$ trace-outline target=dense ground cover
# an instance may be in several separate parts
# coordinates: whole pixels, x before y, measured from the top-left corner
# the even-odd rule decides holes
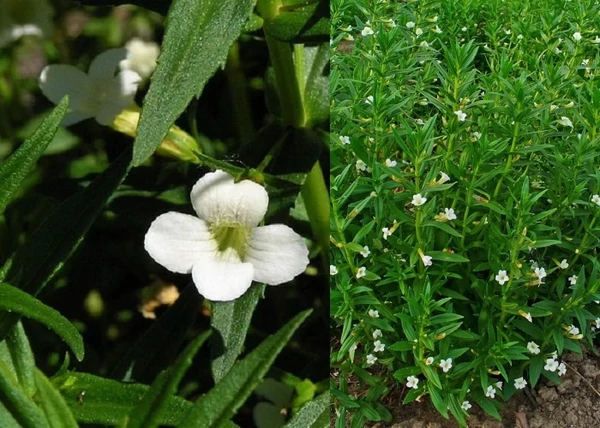
[[[379,401],[393,388],[404,388],[403,404],[427,397],[442,416],[455,418],[462,427],[475,405],[497,418],[501,402],[538,385],[542,378],[557,384],[568,369],[560,357],[566,351],[581,353],[582,346],[592,349],[600,322],[597,250],[600,180],[598,171],[600,102],[598,65],[600,44],[600,9],[595,1],[410,1],[404,2],[333,0],[332,4],[331,139],[331,324],[336,334],[330,356],[336,380],[332,384],[339,427],[351,416],[352,426],[362,426],[366,421],[391,420],[391,414]],[[347,377],[359,377],[367,391],[358,399],[348,394]]]

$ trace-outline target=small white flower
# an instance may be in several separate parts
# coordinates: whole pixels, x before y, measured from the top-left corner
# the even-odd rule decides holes
[[[600,44],[600,38],[597,34],[594,40],[593,39],[591,43],[598,44]]]
[[[446,172],[440,171],[441,178],[435,183],[438,184],[443,184],[449,181],[450,181],[450,177],[445,173]]]
[[[454,208],[445,208],[445,212],[444,214],[449,221],[457,219],[457,217],[453,209]]]
[[[375,191],[371,191],[373,192],[370,192],[370,197],[377,197],[377,193]]]
[[[366,267],[359,267],[356,274],[356,278],[359,279],[365,276],[366,276]]]
[[[371,104],[369,105],[373,104],[374,98],[372,95],[368,95],[370,96],[367,96],[365,102],[367,104]]]
[[[506,270],[499,270],[497,275],[495,276],[495,280],[501,285],[509,281],[509,277]]]
[[[452,367],[452,358],[449,358],[445,360],[443,359],[441,359],[439,365],[443,370],[444,373],[447,373]]]
[[[374,33],[372,29],[368,26],[365,26],[361,32],[362,36],[366,36],[373,35]]]
[[[502,381],[498,381],[493,385],[495,385],[497,389],[502,390],[503,388],[503,383]]]
[[[372,365],[377,361],[377,357],[371,354],[368,354],[366,358],[366,360],[367,364]]]
[[[415,206],[420,206],[424,204],[427,200],[427,198],[421,197],[423,196],[419,193],[414,195],[413,194],[412,204]]]
[[[406,23],[406,28],[411,29],[415,27],[415,23],[411,21],[410,21]]]
[[[393,168],[394,167],[397,165],[397,161],[388,159],[386,159],[385,163],[387,167]]]
[[[127,57],[127,49],[121,48],[117,49],[111,49],[99,55],[92,61],[87,74],[70,65],[48,65],[42,71],[40,77],[40,87],[43,93],[50,101],[57,103],[66,95],[70,96],[69,112],[63,121],[65,127],[93,117],[102,125],[108,126],[112,124],[117,115],[125,109],[134,105],[134,97],[141,79],[138,74],[130,70],[121,71],[115,75],[121,61]]]
[[[418,45],[421,47],[425,47],[425,48],[429,47],[429,43],[427,41],[423,41]]]
[[[354,342],[349,349],[349,352],[353,352],[356,351],[358,344],[357,342]]]
[[[520,34],[517,36],[517,40],[521,40],[525,37],[521,34]]]
[[[422,126],[426,123],[421,119],[419,118],[415,120],[415,123],[418,125]]]
[[[146,42],[138,38],[134,38],[125,44],[125,48],[127,51],[127,57],[119,63],[120,70],[130,70],[135,72],[144,79],[148,79],[154,71],[157,65],[156,61],[160,52],[160,46],[154,42]]]
[[[562,375],[566,374],[567,368],[565,364],[566,363],[561,362],[558,367],[558,375],[560,376],[564,376]]]
[[[382,337],[382,331],[379,329],[375,329],[372,335],[374,340],[379,339],[377,338]]]
[[[559,364],[558,361],[552,358],[548,358],[550,359],[546,359],[546,363],[544,367],[544,370],[552,372],[555,372],[557,369]]]
[[[518,312],[526,319],[531,323],[532,323],[532,317],[530,313],[528,312],[526,313],[522,311]]]
[[[351,144],[350,137],[348,136],[339,136],[339,139],[342,144],[345,145]]]
[[[600,196],[598,194],[594,194],[596,195],[593,195],[591,201],[597,205],[600,206]]]
[[[580,329],[573,325],[570,325],[569,328],[568,334],[572,335],[576,335],[580,334]]]
[[[330,265],[330,275],[333,276],[337,275],[338,274],[338,270],[336,266],[332,265]]]
[[[486,397],[491,398],[491,399],[495,398],[496,389],[491,385],[489,385],[486,390],[485,393]]]
[[[560,125],[573,128],[573,125],[571,121],[568,117],[564,116],[562,116],[558,122]]]
[[[461,403],[461,408],[466,411],[468,411],[473,406],[468,402],[470,401],[463,401],[462,405]]]
[[[418,389],[418,386],[419,380],[417,377],[413,376],[409,376],[407,379],[407,384],[405,385],[409,388]]]
[[[471,133],[472,137],[476,140],[479,140],[481,138],[482,134],[479,132],[475,131]]]
[[[455,111],[454,113],[457,117],[460,122],[465,121],[467,117],[467,114],[462,112],[462,110],[457,110],[459,111]]]
[[[385,344],[382,343],[378,340],[377,339],[374,343],[374,352],[383,352],[385,349]]]
[[[428,366],[432,364],[433,364],[434,360],[434,358],[433,357],[429,357],[425,360],[425,364]]]
[[[385,227],[383,229],[382,227],[383,239],[386,240],[392,233],[393,232],[388,229],[390,228]]]
[[[462,32],[466,32],[467,31],[467,27],[464,27],[464,25],[461,29]]]
[[[553,359],[558,359],[558,355],[557,351],[554,351],[551,355]]]
[[[433,29],[431,30],[435,33],[440,34],[443,32],[439,27],[437,24],[436,27]]]
[[[535,268],[534,272],[540,281],[541,282],[543,278],[544,278],[548,275],[547,274],[544,267],[541,268],[537,267],[539,268]]]
[[[420,255],[423,265],[427,267],[432,265],[432,257],[427,255],[421,254]]]
[[[367,167],[365,163],[365,162],[360,159],[359,158],[356,162],[356,169],[360,171],[364,171],[368,168]]]
[[[364,258],[366,258],[370,255],[370,251],[368,246],[364,246],[360,253]]]
[[[524,389],[526,386],[527,385],[527,381],[522,377],[515,379],[514,383],[514,387],[517,389]]]
[[[511,30],[509,28],[508,30],[504,30],[504,31],[506,35],[510,35],[511,34]]]
[[[592,328],[595,330],[600,329],[600,318],[596,318],[593,322],[593,324],[594,324]]]
[[[25,36],[35,36],[49,38],[53,31],[53,21],[52,17],[54,13],[51,3],[46,0],[1,0],[0,6],[0,47],[2,47],[13,41],[17,40]]]
[[[423,30],[421,28],[417,28],[415,31],[416,36],[418,37],[422,35],[423,34]]]
[[[371,310],[368,311],[368,315],[373,318],[379,318],[379,314],[378,310],[369,309]]]
[[[569,281],[571,285],[576,285],[577,280],[577,276],[576,275],[572,275],[572,276],[568,278]]]
[[[580,32],[575,32],[573,35],[573,39],[576,41],[580,41],[582,38],[582,36]]]
[[[539,345],[532,341],[527,343],[527,348],[531,354],[536,355],[540,353],[540,349]]]
[[[436,17],[435,15],[433,19],[432,17],[432,20],[433,22],[437,22],[438,18],[437,14]]]
[[[234,177],[222,170],[206,174],[192,187],[191,201],[198,217],[176,212],[164,213],[154,220],[145,236],[145,249],[154,260],[172,272],[190,274],[201,296],[213,301],[230,301],[236,299],[246,292],[253,281],[270,285],[277,285],[288,282],[305,270],[309,262],[308,249],[303,238],[286,225],[278,224],[259,226],[267,211],[269,196],[264,187],[250,180],[234,181]]]

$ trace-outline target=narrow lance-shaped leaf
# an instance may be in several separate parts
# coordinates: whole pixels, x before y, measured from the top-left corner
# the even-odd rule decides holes
[[[0,166],[0,214],[3,213],[6,207],[20,187],[28,174],[33,170],[38,159],[42,155],[49,144],[53,139],[68,108],[68,97],[64,97],[61,101],[48,117],[44,120],[31,137],[27,138],[23,144],[7,159]]]
[[[256,0],[174,0],[168,14],[160,58],[149,89],[144,101],[138,132],[134,145],[133,163],[138,166],[145,161],[159,145],[167,133],[169,128],[184,110],[192,98],[199,96],[208,80],[225,62],[229,48],[240,34],[243,26],[252,12]]]
[[[17,322],[7,337],[6,342],[18,381],[28,396],[32,397],[36,389],[34,376],[35,362],[34,356],[29,343],[28,339],[21,322]]]
[[[276,333],[265,340],[245,358],[235,364],[224,378],[209,392],[198,400],[179,426],[189,428],[195,427],[208,428],[217,427],[229,420],[242,405],[269,369],[278,355],[296,330],[312,311],[308,310],[297,315]]]
[[[324,392],[313,400],[305,404],[292,418],[283,428],[324,428],[329,427],[330,421],[330,396],[329,392]]]
[[[45,375],[37,369],[35,369],[35,380],[37,387],[37,399],[48,420],[51,428],[79,428],[72,413],[61,394]]]

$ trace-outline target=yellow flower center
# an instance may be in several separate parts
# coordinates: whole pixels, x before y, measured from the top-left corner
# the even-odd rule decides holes
[[[218,249],[221,254],[228,258],[233,255],[232,252],[243,262],[246,253],[248,240],[252,229],[240,225],[222,224],[213,224],[211,227],[212,234],[218,244]]]

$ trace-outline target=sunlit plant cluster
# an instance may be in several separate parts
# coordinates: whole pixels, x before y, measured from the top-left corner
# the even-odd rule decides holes
[[[336,334],[331,359],[338,426],[361,426],[367,421],[391,420],[391,413],[379,402],[392,388],[404,390],[403,404],[428,397],[437,411],[464,426],[474,405],[498,419],[502,401],[545,380],[558,384],[569,369],[562,359],[564,352],[581,353],[592,346],[600,325],[600,299],[597,255],[600,179],[598,170],[600,102],[599,80],[600,5],[593,1],[418,1],[334,0],[332,4],[332,86],[331,247],[330,252],[331,322]],[[360,382],[360,393],[348,386],[350,377]]]

